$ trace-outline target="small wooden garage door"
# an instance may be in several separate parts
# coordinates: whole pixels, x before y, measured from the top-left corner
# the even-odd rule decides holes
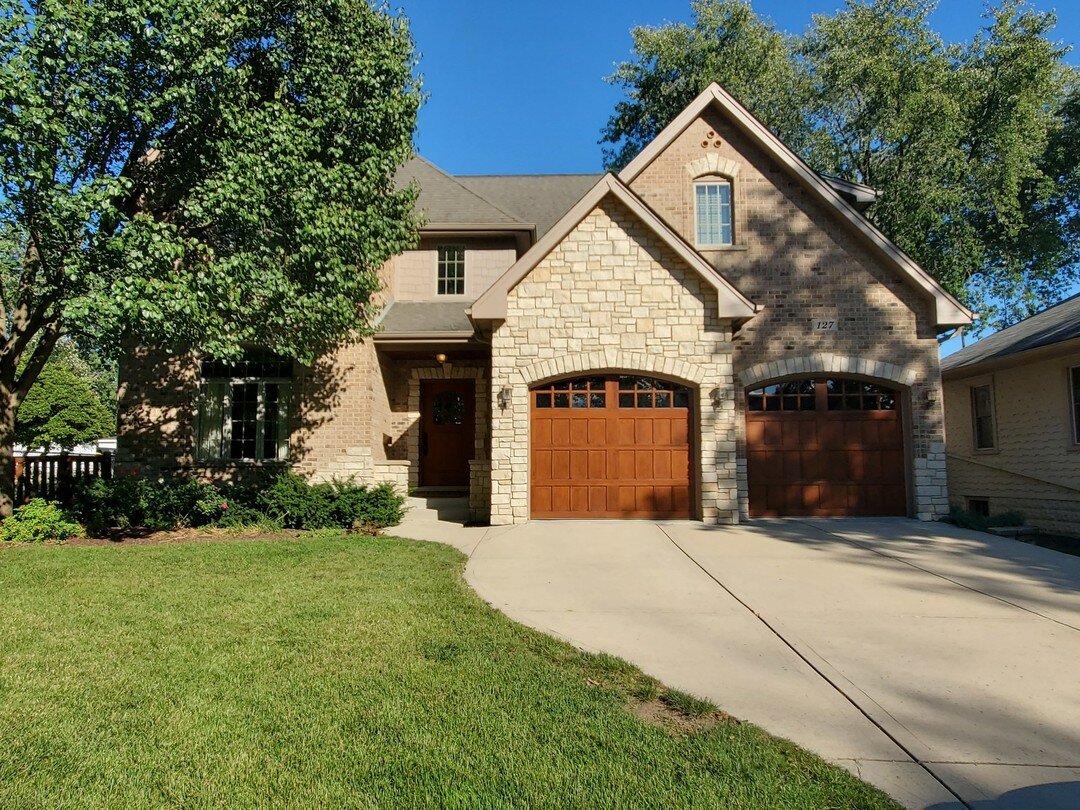
[[[625,376],[592,376],[561,381],[531,390],[531,515],[535,518],[689,518],[691,513],[690,454],[691,395],[688,389],[659,379]]]
[[[907,514],[905,459],[899,394],[894,390],[850,379],[807,379],[781,383],[747,392],[747,437],[748,479],[751,516],[892,516]]]

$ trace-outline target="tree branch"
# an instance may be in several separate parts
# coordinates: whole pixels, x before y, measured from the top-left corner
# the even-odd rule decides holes
[[[61,334],[60,321],[59,316],[54,316],[47,324],[22,373],[15,382],[12,395],[16,408],[21,403],[39,375],[52,353]]]

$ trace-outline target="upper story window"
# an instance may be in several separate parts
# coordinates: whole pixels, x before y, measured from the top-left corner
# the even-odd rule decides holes
[[[992,449],[996,448],[993,409],[993,396],[992,387],[989,384],[971,387],[971,395],[974,438],[974,445],[976,449]]]
[[[465,247],[458,245],[440,245],[437,250],[438,254],[437,265],[437,295],[465,295]]]
[[[695,185],[696,238],[697,247],[717,247],[733,245],[732,186],[728,180],[717,180],[698,181]]]
[[[249,351],[237,362],[205,361],[201,363],[201,373],[196,443],[196,456],[200,461],[283,461],[289,458],[290,406],[292,392],[292,361],[267,352]]]
[[[1070,387],[1072,407],[1073,435],[1074,443],[1080,444],[1080,365],[1070,369]]]

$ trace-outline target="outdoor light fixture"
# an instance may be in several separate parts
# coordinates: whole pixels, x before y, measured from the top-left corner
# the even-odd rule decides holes
[[[439,353],[435,355],[436,361],[441,364],[447,363],[448,357],[445,353]]]
[[[511,400],[512,390],[510,387],[504,387],[497,393],[497,398],[500,409],[504,410],[508,408]]]
[[[710,390],[710,401],[714,408],[720,408],[723,403],[723,391],[718,387]]]

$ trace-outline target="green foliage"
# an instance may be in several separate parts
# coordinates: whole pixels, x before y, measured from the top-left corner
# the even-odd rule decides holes
[[[58,506],[43,499],[35,498],[17,509],[0,524],[0,542],[19,543],[63,543],[74,537],[82,535],[83,529],[72,517]]]
[[[118,476],[111,479],[87,479],[77,482],[73,496],[73,511],[92,534],[99,536],[111,530],[145,529],[159,531],[212,525],[230,528],[257,526],[308,530],[331,529],[357,530],[369,534],[399,523],[404,515],[404,499],[389,484],[366,488],[346,479],[313,485],[295,473],[282,473],[265,489],[227,484],[223,486],[182,478],[153,481],[133,476]]]
[[[717,80],[786,141],[797,148],[804,143],[811,130],[802,114],[808,88],[803,71],[794,56],[794,41],[755,14],[748,0],[692,0],[693,24],[673,23],[658,28],[638,27],[631,31],[636,59],[620,63],[608,81],[625,88],[629,99],[619,102],[604,131],[602,141],[614,145],[604,153],[608,168],[622,168],[710,83]]]
[[[99,535],[113,529],[127,530],[136,528],[163,531],[186,527],[201,526],[219,522],[228,510],[228,504],[212,484],[183,479],[155,481],[129,476],[118,476],[108,480],[98,478],[82,480],[75,485],[73,497],[73,508],[78,517],[92,534]]]
[[[1000,513],[988,516],[984,516],[971,511],[953,507],[950,511],[942,520],[963,528],[984,531],[989,528],[998,527],[1015,527],[1025,525],[1026,519],[1023,514],[1015,511]]]
[[[268,517],[288,528],[309,530],[331,528],[355,529],[368,533],[400,523],[404,513],[404,498],[389,485],[383,484],[370,489],[356,484],[352,479],[336,480],[327,483],[311,484],[304,477],[291,473],[283,473],[258,498],[258,504]]]
[[[815,15],[810,29],[801,37],[787,40],[754,14],[744,0],[695,0],[695,25],[670,24],[658,29],[635,29],[636,60],[620,66],[612,80],[626,88],[629,99],[618,104],[603,137],[618,147],[607,154],[611,166],[622,166],[698,92],[710,82],[718,80],[820,172],[875,186],[882,194],[867,216],[946,287],[983,315],[982,327],[1010,324],[1059,298],[1080,276],[1080,105],[1077,71],[1062,61],[1068,50],[1051,40],[1056,16],[1035,11],[1022,0],[1003,0],[988,10],[986,25],[970,43],[948,44],[929,26],[936,0],[851,0],[834,15]],[[791,117],[778,116],[778,105]]]
[[[80,443],[115,435],[116,430],[115,413],[102,398],[102,375],[94,371],[79,355],[72,344],[61,344],[46,364],[19,408],[15,430],[15,440],[31,448],[44,447],[69,449]]]
[[[216,357],[236,357],[244,346],[257,345],[306,362],[371,330],[372,296],[384,261],[416,242],[415,189],[395,187],[396,170],[410,157],[420,92],[408,22],[365,0],[285,0],[273,4],[240,0],[124,0],[91,2],[0,0],[0,321],[5,333],[0,353],[0,405],[10,418],[0,421],[0,445],[10,444],[13,416],[62,335],[74,335],[114,353],[123,339],[169,348],[195,346]],[[11,504],[11,472],[0,470],[0,512]]]

